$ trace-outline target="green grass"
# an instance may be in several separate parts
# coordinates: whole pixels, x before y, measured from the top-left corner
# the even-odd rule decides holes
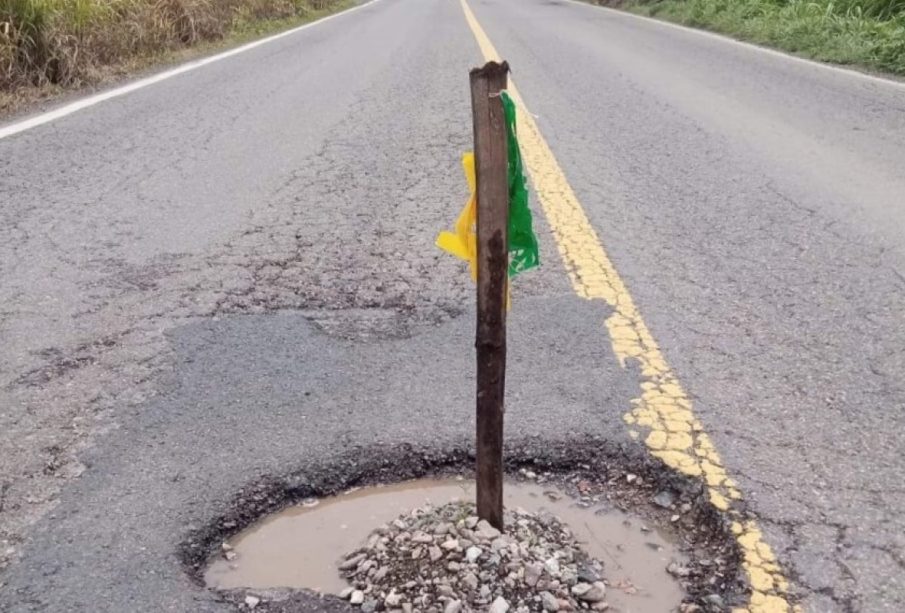
[[[623,8],[642,14],[726,34],[740,39],[784,50],[821,61],[859,66],[871,70],[905,76],[905,0],[628,0]]]
[[[291,27],[349,6],[353,0],[0,0],[0,113],[12,111],[21,103],[87,85],[93,85],[154,64],[173,60]]]

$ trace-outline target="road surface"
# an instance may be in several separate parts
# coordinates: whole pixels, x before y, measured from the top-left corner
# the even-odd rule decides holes
[[[662,362],[696,425],[694,451],[706,435],[780,565],[766,594],[813,612],[905,610],[905,244],[905,85],[780,56],[731,41],[565,0],[472,0],[470,23],[459,0],[380,0],[311,27],[32,125],[0,125],[0,557],[0,609],[7,611],[226,611],[230,606],[186,577],[175,552],[187,533],[213,519],[248,484],[320,465],[358,448],[392,449],[409,441],[439,451],[467,444],[470,437],[472,289],[461,265],[432,246],[437,231],[449,227],[466,195],[458,159],[472,141],[466,71],[488,57],[488,42],[510,62],[523,102],[522,117],[539,131],[526,144],[544,267],[517,278],[511,320],[507,426],[510,438],[553,443],[588,433],[621,445],[629,459],[661,451],[656,432],[630,411],[650,376],[626,355],[616,326],[628,300],[638,311],[629,328],[651,333],[642,359]],[[571,245],[589,245],[615,293],[596,296]],[[588,216],[573,228],[556,215],[571,202]]]

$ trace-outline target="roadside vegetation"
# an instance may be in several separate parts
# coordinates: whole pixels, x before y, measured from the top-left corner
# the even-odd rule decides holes
[[[0,0],[0,112],[11,109],[17,100],[36,97],[102,81],[180,54],[191,48],[246,38],[306,21],[346,5],[349,0]]]
[[[741,39],[778,48],[822,61],[856,65],[869,69],[905,76],[905,0],[628,0],[624,8],[642,14],[719,32]]]

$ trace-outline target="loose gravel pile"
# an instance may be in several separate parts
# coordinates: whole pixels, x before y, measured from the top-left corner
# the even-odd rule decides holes
[[[454,502],[440,507],[423,507],[380,527],[371,534],[365,546],[346,555],[338,568],[351,585],[339,595],[366,611],[392,611],[434,613],[458,613],[472,611],[488,611],[495,613],[541,611],[603,610],[608,608],[601,563],[584,553],[570,530],[552,515],[530,513],[520,509],[505,512],[506,533],[502,534],[488,523],[476,517],[474,504]]]

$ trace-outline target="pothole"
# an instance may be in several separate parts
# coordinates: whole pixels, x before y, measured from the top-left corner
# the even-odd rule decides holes
[[[358,489],[317,501],[311,500],[269,516],[229,539],[204,573],[206,584],[216,588],[290,588],[307,589],[323,594],[338,594],[351,585],[338,572],[344,555],[362,547],[376,529],[426,506],[440,507],[454,501],[474,500],[474,486],[470,481],[442,478],[416,480],[397,484]],[[606,600],[614,611],[641,613],[659,613],[678,609],[686,593],[667,568],[685,567],[687,559],[678,544],[675,530],[654,526],[647,520],[611,506],[605,496],[585,496],[578,500],[552,484],[508,481],[504,490],[504,504],[509,510],[521,509],[535,517],[554,516],[566,525],[583,553],[602,563],[602,578],[607,585]],[[465,550],[444,552],[443,567],[449,560],[467,557]],[[568,592],[570,587],[561,576],[563,585],[554,585],[550,576],[550,592]],[[530,610],[543,610],[543,601],[525,601]],[[430,580],[427,545],[421,553]]]

